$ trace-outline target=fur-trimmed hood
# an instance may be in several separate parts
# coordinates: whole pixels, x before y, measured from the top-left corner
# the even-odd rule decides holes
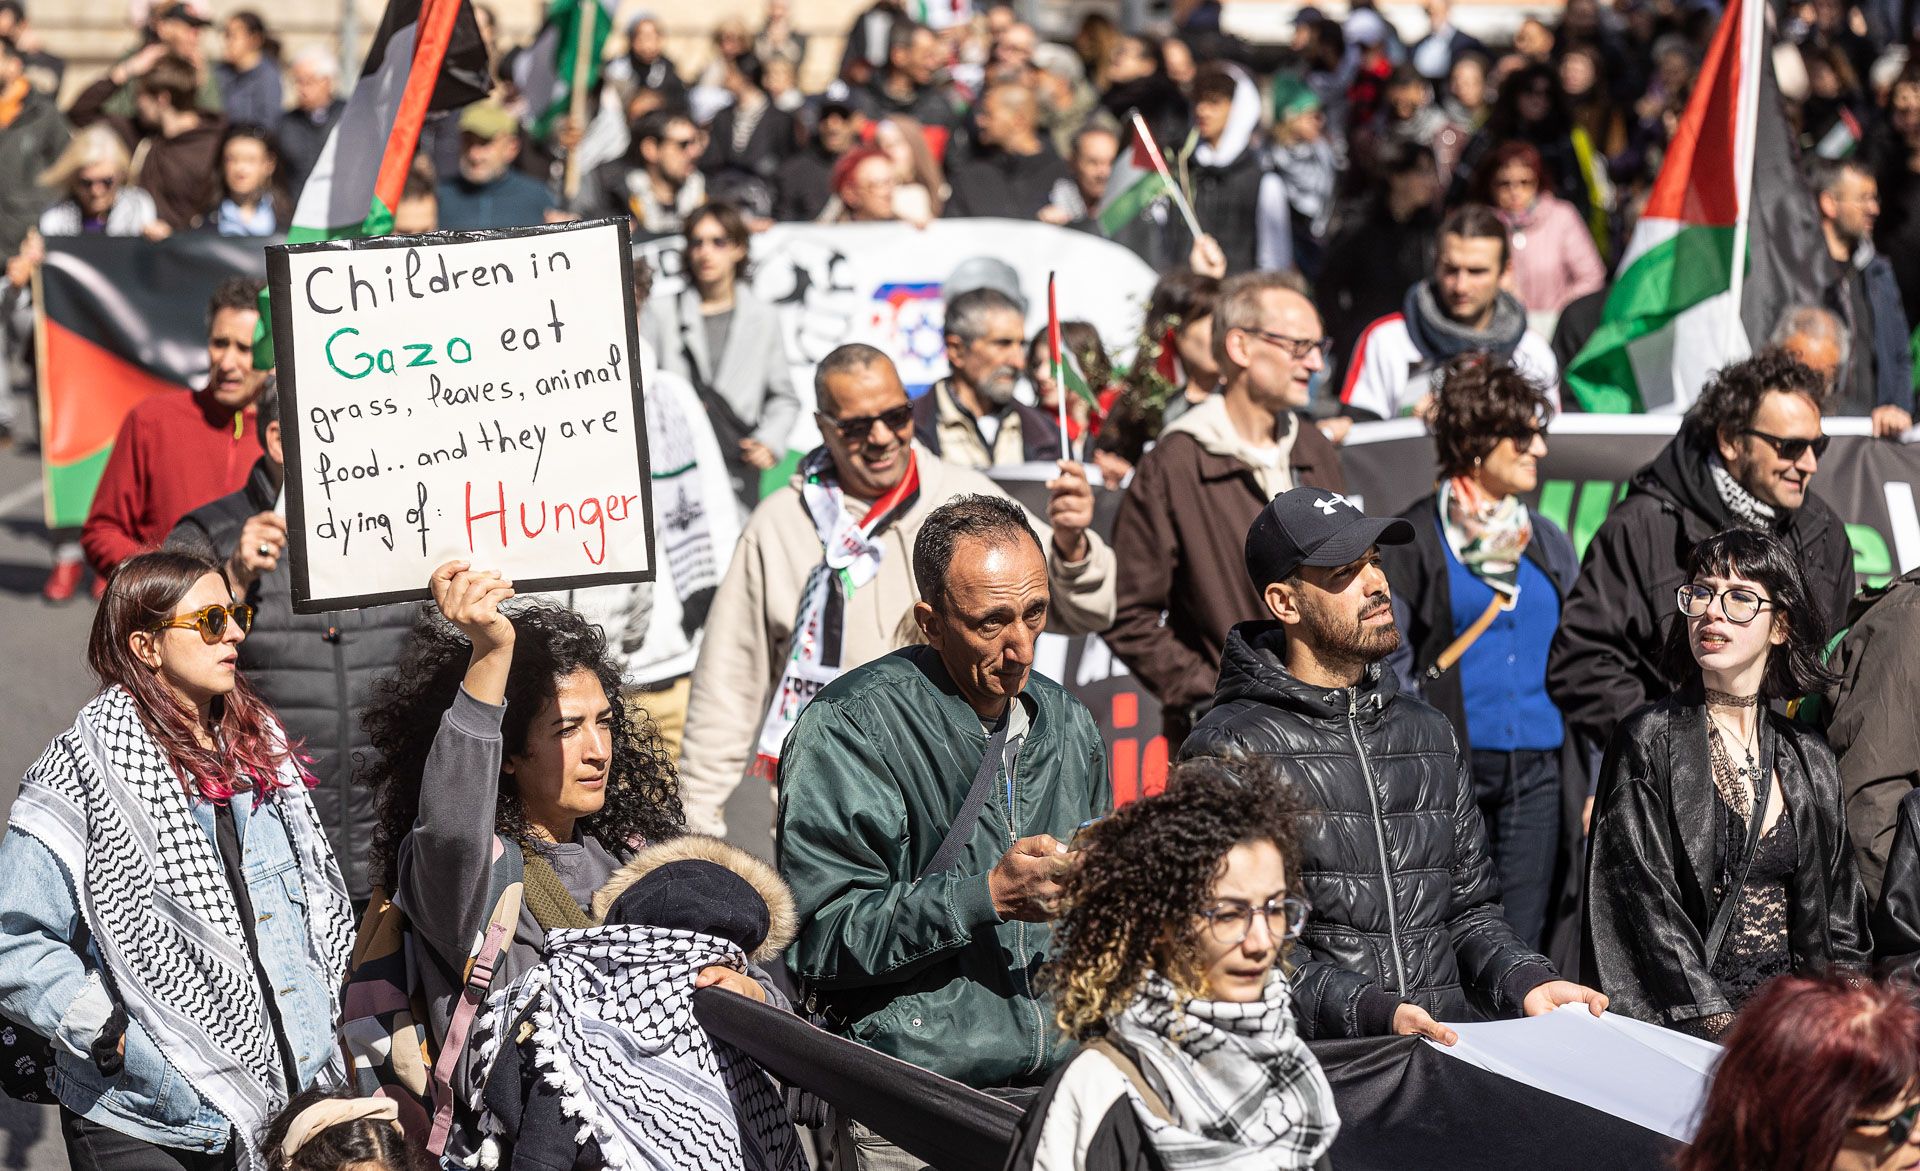
[[[748,958],[763,964],[781,955],[797,934],[798,922],[794,898],[789,887],[771,865],[735,846],[711,836],[690,833],[641,850],[595,893],[591,909],[595,924],[602,922],[614,901],[642,877],[669,863],[692,860],[712,862],[738,875],[758,893],[767,906],[769,925],[766,939]]]

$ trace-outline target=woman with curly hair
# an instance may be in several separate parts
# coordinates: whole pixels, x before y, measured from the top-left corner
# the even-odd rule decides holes
[[[1584,971],[1596,978],[1618,1013],[1712,1039],[1723,1033],[1763,984],[1781,975],[1865,969],[1871,957],[1867,902],[1848,831],[1838,761],[1818,731],[1773,710],[1771,704],[1822,691],[1834,680],[1821,661],[1821,611],[1789,544],[1767,529],[1733,528],[1698,543],[1678,592],[1664,652],[1678,691],[1627,716],[1613,732],[1601,769],[1588,856]]]
[[[434,1040],[445,1038],[453,1001],[503,894],[520,884],[523,894],[510,946],[493,975],[502,987],[541,960],[549,930],[591,926],[591,896],[637,848],[681,834],[682,818],[674,769],[648,724],[634,722],[619,698],[619,667],[609,658],[603,634],[571,610],[538,604],[502,609],[514,595],[511,581],[455,560],[435,569],[429,584],[440,615],[424,614],[396,671],[379,682],[364,722],[378,758],[369,778],[377,794],[379,823],[370,852],[369,867],[411,925]],[[754,981],[730,971],[707,973],[746,995],[765,1000]]]
[[[1329,1083],[1295,1027],[1290,982],[1279,967],[1309,908],[1289,890],[1298,866],[1302,806],[1272,760],[1199,758],[1175,767],[1164,792],[1132,803],[1088,827],[1077,840],[1078,862],[1063,881],[1062,914],[1055,927],[1055,955],[1043,978],[1055,996],[1057,1022],[1082,1048],[1048,1083],[1024,1122],[1008,1171],[1065,1171],[1087,1167],[1262,1169],[1312,1168],[1330,1148],[1340,1125]]]
[[[1413,525],[1414,541],[1381,549],[1403,642],[1391,658],[1405,688],[1448,716],[1468,764],[1499,877],[1506,920],[1530,947],[1542,947],[1563,834],[1559,752],[1564,741],[1564,721],[1546,690],[1546,661],[1564,600],[1579,573],[1579,557],[1565,532],[1522,499],[1537,490],[1551,408],[1541,387],[1507,364],[1476,355],[1456,360],[1443,372],[1430,421],[1439,470],[1438,489],[1400,514]],[[1574,837],[1566,857],[1579,849]]]

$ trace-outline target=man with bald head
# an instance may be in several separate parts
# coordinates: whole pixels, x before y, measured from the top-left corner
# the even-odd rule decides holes
[[[1114,525],[1114,550],[1120,567],[1116,620],[1105,636],[1107,643],[1161,703],[1170,756],[1211,699],[1228,633],[1234,624],[1261,617],[1264,604],[1245,574],[1239,572],[1248,528],[1269,502],[1281,493],[1302,486],[1345,492],[1337,451],[1304,414],[1311,378],[1328,360],[1321,319],[1292,273],[1258,272],[1230,278],[1220,286],[1212,321],[1212,346],[1225,389],[1182,415],[1141,460]]]
[[[992,216],[1030,220],[1053,201],[1056,183],[1071,189],[1071,172],[1040,132],[1040,109],[1034,91],[1023,83],[1000,82],[990,85],[977,106],[978,135],[973,157],[949,169],[950,194],[943,213],[950,218]]]
[[[1007,495],[981,473],[945,463],[916,442],[913,406],[890,358],[870,345],[849,344],[830,353],[815,370],[816,420],[825,442],[804,458],[793,483],[763,499],[751,515],[714,601],[693,678],[680,771],[688,824],[699,832],[724,833],[724,804],[748,769],[772,782],[787,735],[810,699],[835,678],[910,641],[917,588],[911,550],[924,521],[938,507],[964,494]],[[1043,547],[1051,595],[1048,628],[1065,634],[1105,630],[1114,616],[1114,553],[1092,528],[1092,490],[1079,464],[1061,460],[1045,520],[1029,517]]]

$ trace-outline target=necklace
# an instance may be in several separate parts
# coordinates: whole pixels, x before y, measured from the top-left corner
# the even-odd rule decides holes
[[[1709,689],[1705,689],[1705,698],[1708,705],[1740,709],[1757,707],[1759,698],[1757,694],[1741,696]]]
[[[1729,733],[1719,719],[1710,715],[1710,764],[1715,786],[1731,808],[1742,817],[1750,816],[1760,774],[1753,741],[1757,740],[1757,726],[1752,739],[1742,739]],[[1739,743],[1745,763],[1736,763],[1728,749],[1729,741]]]

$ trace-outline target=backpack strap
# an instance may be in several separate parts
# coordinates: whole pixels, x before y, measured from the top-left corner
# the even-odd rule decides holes
[[[1105,1037],[1083,1043],[1083,1048],[1101,1055],[1113,1064],[1130,1082],[1151,1114],[1156,1118],[1169,1125],[1176,1124],[1165,1101],[1149,1083],[1138,1065],[1131,1057]]]
[[[444,1154],[452,1128],[455,1102],[451,1083],[473,1024],[491,986],[494,973],[510,947],[520,911],[522,886],[515,884],[502,893],[449,1020],[448,1029],[432,1069],[431,1090],[435,1109],[432,1128],[427,1144],[428,1151],[436,1157]]]

